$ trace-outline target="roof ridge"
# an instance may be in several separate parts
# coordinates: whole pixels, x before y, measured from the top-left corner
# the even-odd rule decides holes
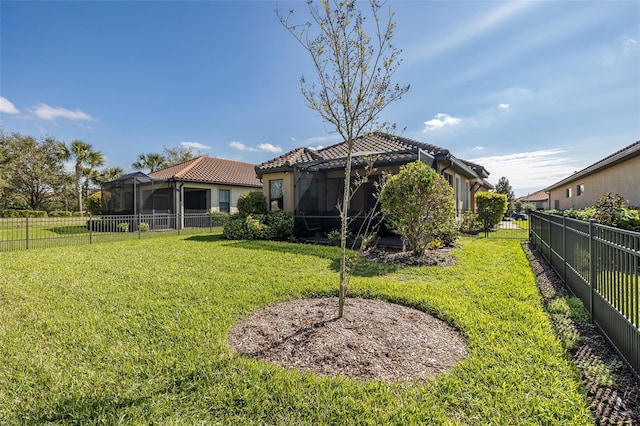
[[[197,164],[202,161],[202,159],[206,156],[200,156],[198,157],[197,157],[189,164],[183,169],[173,175],[174,178],[183,176],[185,174],[190,170]]]

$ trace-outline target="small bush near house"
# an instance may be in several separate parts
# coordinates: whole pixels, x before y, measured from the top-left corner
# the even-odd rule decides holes
[[[122,222],[117,224],[117,228],[116,226],[118,232],[128,232],[129,230],[129,223],[127,222]]]
[[[236,240],[287,240],[293,238],[293,214],[286,212],[271,212],[267,214],[257,215],[250,214],[245,216],[239,213],[230,215],[223,228],[223,234],[226,238]]]
[[[228,213],[220,212],[209,212],[208,215],[211,219],[212,223],[212,226],[224,226],[225,224],[228,220],[230,216]]]
[[[455,203],[453,189],[446,180],[430,167],[421,162],[413,162],[401,167],[399,173],[390,177],[383,185],[380,197],[381,209],[392,229],[408,241],[415,256],[422,256],[434,240],[438,240],[443,244],[452,244],[457,236],[457,230],[455,224]]]
[[[462,214],[460,225],[460,232],[465,234],[474,235],[479,233],[483,226],[482,221],[478,215],[471,211],[467,211]]]
[[[238,211],[241,215],[246,216],[250,214],[267,214],[268,212],[266,199],[262,192],[256,191],[241,194],[238,198],[237,205]]]
[[[477,210],[479,216],[483,222],[485,229],[490,229],[497,225],[502,219],[508,207],[507,196],[503,194],[486,192],[479,192],[475,194]]]
[[[150,228],[149,224],[146,222],[140,222],[138,225],[138,230],[141,232],[148,232]]]

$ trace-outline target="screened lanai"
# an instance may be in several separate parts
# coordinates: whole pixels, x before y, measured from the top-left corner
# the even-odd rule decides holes
[[[101,184],[102,195],[101,210],[103,214],[129,215],[163,213],[172,213],[174,191],[172,186],[167,180],[161,179],[155,179],[141,172],[137,172],[123,176],[118,179]]]

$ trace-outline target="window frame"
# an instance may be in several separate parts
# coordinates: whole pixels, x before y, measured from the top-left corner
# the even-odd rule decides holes
[[[231,190],[227,189],[218,189],[218,208],[220,212],[226,213],[230,213],[231,203]],[[222,194],[224,193],[228,194],[227,195],[227,201],[222,201],[223,199]],[[226,204],[226,209],[224,208],[223,207],[223,203]]]
[[[284,205],[283,201],[284,201],[284,179],[270,179],[269,182],[269,211],[279,211],[283,210]],[[274,184],[278,183],[279,181],[279,196],[275,196],[278,194],[274,194]]]

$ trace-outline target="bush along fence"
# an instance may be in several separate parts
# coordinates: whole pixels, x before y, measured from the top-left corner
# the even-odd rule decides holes
[[[530,225],[530,240],[547,260],[572,292],[582,300],[590,315],[593,322],[616,349],[640,380],[640,233],[599,224],[595,220],[585,221],[539,212],[531,214]]]
[[[92,244],[96,242],[156,235],[160,232],[180,233],[185,232],[212,232],[214,228],[223,226],[229,215],[225,213],[206,213],[164,214],[153,214],[98,216],[89,215],[85,216],[38,217],[8,217],[0,218],[0,251],[7,251],[70,245]]]

